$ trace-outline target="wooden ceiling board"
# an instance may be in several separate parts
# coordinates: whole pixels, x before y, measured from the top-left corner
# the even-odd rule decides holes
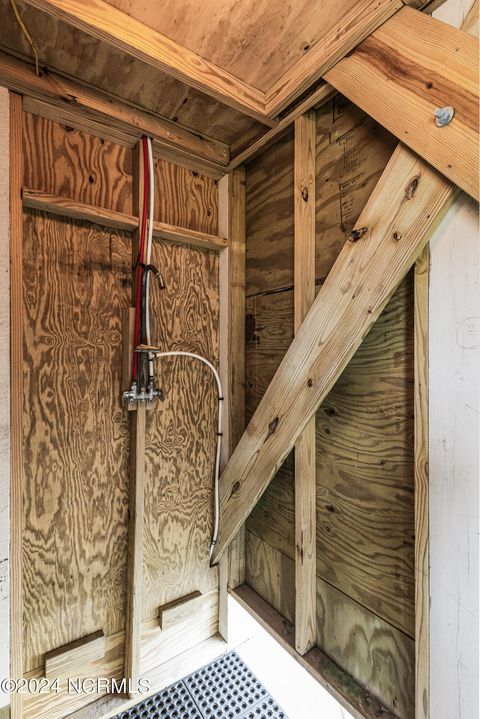
[[[169,119],[173,120],[190,129],[230,144],[257,125],[260,132],[261,125],[235,110],[231,109],[196,90],[115,49],[104,43],[17,0],[18,7],[24,21],[38,48],[41,64],[60,73],[80,80]],[[6,50],[24,56],[32,57],[32,52],[15,19],[9,0],[0,0],[0,46]]]
[[[258,89],[265,92],[316,43],[332,28],[352,5],[353,0],[240,0],[186,0],[106,0],[109,4],[147,25]]]

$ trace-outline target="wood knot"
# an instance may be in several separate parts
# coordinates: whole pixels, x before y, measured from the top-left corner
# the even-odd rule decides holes
[[[309,192],[307,187],[303,187],[301,193],[302,198],[306,203],[308,200],[309,196]]]
[[[356,242],[357,241],[367,233],[368,233],[368,228],[366,227],[362,227],[364,228],[354,229],[348,237],[348,241],[352,242]]]
[[[237,493],[239,491],[240,487],[240,483],[241,482],[237,481],[233,484],[231,491],[230,496],[231,497]]]
[[[408,200],[412,199],[418,187],[419,183],[420,175],[416,175],[407,186],[405,190],[405,199]]]
[[[277,416],[269,423],[268,428],[267,439],[276,431],[279,421],[279,417]]]
[[[395,241],[399,241],[402,237],[402,234],[400,232],[396,231],[393,234],[393,238]]]
[[[307,381],[307,385],[308,387],[312,387],[313,385],[313,381],[310,377]]]

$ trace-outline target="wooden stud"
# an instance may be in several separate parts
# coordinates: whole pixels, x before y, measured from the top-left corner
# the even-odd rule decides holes
[[[403,6],[402,0],[380,0],[374,3],[369,0],[360,0],[355,2],[343,17],[310,50],[267,91],[265,104],[267,116],[274,117],[289,105],[293,100],[304,92],[356,46]]]
[[[10,335],[11,351],[10,357],[11,375],[11,454],[10,525],[11,541],[10,548],[10,631],[11,677],[17,680],[23,677],[24,666],[23,635],[23,582],[22,549],[24,520],[23,507],[23,326],[23,214],[21,192],[23,178],[22,97],[10,92],[10,323],[11,331]],[[14,691],[11,695],[11,719],[22,719],[22,694]]]
[[[366,40],[348,57],[343,59],[324,76],[328,82],[375,119],[448,178],[477,200],[479,196],[479,43],[467,33],[408,7],[404,7]],[[450,123],[440,128],[435,123],[434,111],[447,106],[454,107],[454,116]]]
[[[315,419],[314,415],[306,425],[295,446],[295,648],[302,656],[316,643],[316,464]],[[295,121],[294,177],[294,225],[295,229],[294,272],[294,328],[298,331],[315,299],[315,200],[316,112],[311,110]]]
[[[431,233],[457,193],[452,184],[427,165],[401,143],[395,151],[349,238],[345,244],[304,322],[293,341],[222,475],[220,504],[221,510],[220,533],[214,556],[215,562],[221,557],[237,530],[245,520],[293,447],[300,434],[336,381],[399,284],[423,249]]]
[[[105,636],[102,630],[96,632],[71,642],[64,646],[60,647],[45,654],[45,677],[48,679],[54,679],[58,677],[73,677],[78,667],[96,660],[101,659],[105,656]]]
[[[135,692],[140,675],[141,633],[143,597],[143,565],[144,517],[145,467],[146,435],[146,404],[140,403],[135,411],[130,413],[130,470],[127,566],[127,608],[125,642],[125,662],[124,667],[125,677]],[[139,218],[143,202],[143,167],[142,142],[136,146],[135,155],[133,185],[133,210]],[[140,238],[139,227],[134,234],[132,249],[132,263],[136,263]],[[136,284],[132,282],[132,303],[136,300]]]
[[[228,237],[228,248],[220,253],[220,372],[224,394],[224,416],[225,420],[222,447],[222,465],[224,466],[242,434],[245,426],[245,275],[246,241],[245,212],[245,168],[239,167],[219,182],[219,231]],[[225,639],[227,636],[227,588],[233,588],[245,582],[245,528],[241,526],[227,556],[220,565],[220,632]]]
[[[67,23],[161,71],[260,121],[272,125],[271,121],[265,116],[264,103],[264,93],[242,81],[226,71],[102,0],[27,0],[29,4],[51,15],[57,19]]]
[[[213,235],[186,228],[180,228],[176,226],[161,222],[154,222],[153,233],[154,238],[159,238],[173,242],[178,242],[192,246],[218,251],[224,250],[228,245],[228,240],[223,237]]]
[[[101,136],[123,144],[134,145],[143,134],[153,137],[155,154],[162,156],[166,153],[164,158],[206,173],[213,172],[216,176],[229,161],[228,147],[223,143],[190,131],[175,123],[124,102],[103,92],[84,85],[80,81],[68,79],[50,72],[37,76],[29,64],[0,51],[0,84],[25,96],[25,109],[29,111]]]
[[[415,265],[414,294],[414,346],[415,392],[414,402],[415,428],[414,436],[415,440],[415,689],[416,719],[429,719],[429,615],[430,599],[429,576],[429,491],[428,458],[429,435],[428,426],[428,323],[429,269],[430,255],[428,245]]]

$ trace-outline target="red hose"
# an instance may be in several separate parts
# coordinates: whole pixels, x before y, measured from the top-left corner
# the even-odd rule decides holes
[[[140,237],[138,258],[135,315],[132,367],[132,379],[136,381],[138,369],[138,355],[135,351],[139,341],[141,300],[141,285],[143,269],[145,241],[146,237],[149,187],[149,166],[147,138],[143,135],[142,139],[143,157],[143,201],[142,216],[140,228]]]

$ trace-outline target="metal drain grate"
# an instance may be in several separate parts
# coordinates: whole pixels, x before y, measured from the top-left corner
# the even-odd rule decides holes
[[[289,719],[247,666],[235,652],[229,652],[191,675],[126,711],[119,714],[116,719]]]

